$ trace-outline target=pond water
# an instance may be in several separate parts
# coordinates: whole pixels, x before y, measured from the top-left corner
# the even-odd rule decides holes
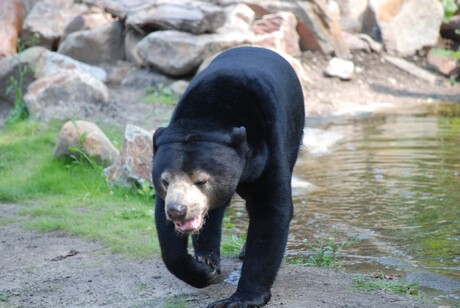
[[[317,190],[309,193],[302,187],[294,189],[295,216],[292,221],[287,254],[303,253],[308,249],[303,240],[325,239],[331,236],[338,242],[360,240],[342,250],[340,260],[347,271],[368,273],[379,271],[411,272],[423,270],[442,274],[460,282],[460,104],[433,105],[430,109],[355,119],[344,119],[315,124],[306,131],[313,129],[320,145],[332,143],[332,147],[316,150],[313,154],[304,151],[300,154],[294,175],[315,185]]]

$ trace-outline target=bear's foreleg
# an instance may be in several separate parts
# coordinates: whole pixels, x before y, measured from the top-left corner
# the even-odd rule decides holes
[[[166,219],[164,205],[164,200],[157,196],[156,200],[155,217],[155,221],[163,260],[168,270],[178,278],[191,285],[198,288],[202,288],[219,281],[220,276],[216,268],[200,261],[188,254],[187,249],[188,235],[180,234],[175,230],[174,224]]]
[[[195,258],[199,261],[207,264],[216,269],[218,274],[220,274],[220,246],[222,234],[222,222],[226,206],[222,206],[208,212],[207,216],[205,219],[205,224],[198,234],[192,235],[195,254]]]
[[[287,241],[290,220],[291,220],[293,208],[290,189],[280,189],[279,187],[272,190],[266,188],[264,195],[252,198],[247,201],[247,205],[250,221],[248,230],[244,260],[241,275],[236,292],[230,298],[215,302],[207,307],[256,307],[265,305],[271,299],[271,294],[270,290],[282,261]]]

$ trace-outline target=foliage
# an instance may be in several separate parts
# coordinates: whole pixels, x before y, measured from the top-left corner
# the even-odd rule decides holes
[[[152,199],[155,195],[155,190],[151,187],[149,182],[147,181],[143,181],[140,186],[137,190],[138,195],[139,194],[147,200]]]
[[[32,121],[22,121],[4,128],[0,133],[0,160],[2,176],[0,178],[0,202],[14,202],[24,205],[21,213],[27,215],[27,226],[40,231],[60,230],[92,239],[97,239],[106,244],[115,252],[121,252],[136,257],[148,256],[159,252],[158,245],[154,239],[156,238],[153,219],[153,203],[151,198],[146,198],[133,189],[110,188],[101,172],[101,167],[91,160],[81,159],[77,161],[57,159],[53,157],[53,147],[62,123],[53,123],[46,125]]]
[[[454,15],[458,9],[458,4],[457,6],[456,0],[441,0],[441,3],[443,7],[444,11],[444,19],[448,19]]]
[[[178,97],[174,94],[170,88],[165,86],[162,84],[158,84],[157,86],[151,87],[147,90],[147,95],[142,102],[147,103],[159,103],[165,105],[172,105],[176,103]]]
[[[18,71],[17,78],[11,77],[8,81],[7,86],[5,90],[5,94],[14,93],[14,98],[13,107],[6,118],[5,123],[9,125],[28,118],[29,114],[26,104],[23,98],[24,96],[23,90],[25,78],[28,73],[33,73],[32,69],[29,65],[21,63],[21,54],[26,48],[26,43],[18,38],[17,43],[18,49],[18,53],[11,59],[18,62]],[[39,39],[39,36],[36,32],[31,40],[30,45],[34,46]]]
[[[307,247],[313,251],[311,255],[307,256],[297,256],[286,259],[288,263],[296,265],[311,266],[336,269],[341,268],[337,261],[337,256],[340,251],[351,244],[356,242],[356,239],[351,242],[346,241],[344,242],[336,242],[333,237],[329,237],[323,241],[321,239],[309,244],[307,240],[303,240],[307,243]]]
[[[365,277],[361,276],[354,278],[354,285],[351,287],[354,289],[366,291],[383,291],[390,292],[398,294],[407,295],[417,295],[419,291],[415,288],[418,286],[417,283],[410,283],[404,280],[392,279],[385,279],[385,275],[381,274],[378,278],[370,277]]]
[[[243,247],[246,241],[246,237],[240,237],[233,235],[231,236],[224,236],[223,239],[221,246],[222,255],[226,257],[233,257],[238,255]]]

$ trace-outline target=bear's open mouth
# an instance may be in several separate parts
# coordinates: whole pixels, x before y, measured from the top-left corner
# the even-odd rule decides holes
[[[191,233],[199,231],[204,223],[204,219],[202,214],[200,214],[195,217],[182,221],[173,221],[176,229],[177,230],[183,233]]]

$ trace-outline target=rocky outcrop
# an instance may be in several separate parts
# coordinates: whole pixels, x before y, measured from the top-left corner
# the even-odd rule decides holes
[[[54,151],[54,157],[67,157],[71,156],[80,157],[85,155],[104,165],[109,165],[113,163],[119,155],[118,151],[104,133],[96,124],[85,121],[68,121],[62,127],[58,136]]]
[[[113,186],[130,187],[134,184],[141,184],[144,182],[148,182],[152,187],[151,176],[153,146],[152,144],[153,132],[149,132],[139,127],[132,125],[127,125],[124,136],[124,140],[118,158],[114,164],[104,170],[104,172],[110,185]]]
[[[213,34],[197,35],[189,33],[172,30],[152,32],[137,44],[137,53],[144,63],[150,65],[154,68],[168,75],[175,76],[182,76],[194,73],[203,60],[207,57],[223,50],[240,45],[250,43],[250,39],[241,34],[235,33],[224,35]]]
[[[158,1],[158,4],[149,7],[136,10],[129,13],[126,22],[128,26],[139,28],[150,28],[164,30],[175,30],[193,33],[193,34],[214,33],[223,23],[225,19],[224,13],[222,8],[211,3],[203,1],[179,1]]]
[[[36,2],[32,9],[25,19],[23,25],[23,40],[29,43],[36,32],[39,36],[39,45],[52,49],[56,49],[58,45],[60,38],[69,22],[73,20],[77,16],[87,11],[88,7],[81,4],[77,4],[72,1],[58,0],[60,1],[50,1]]]
[[[108,103],[109,96],[107,87],[100,81],[91,75],[80,70],[76,69],[62,69],[38,79],[29,85],[27,94],[23,97],[31,116],[40,120],[47,121],[54,119],[61,119],[84,118],[100,110],[100,104],[104,104]]]
[[[108,63],[113,63],[124,58],[124,49],[123,26],[120,22],[114,20],[114,22],[101,25],[92,29],[77,31],[69,34],[59,45],[58,52],[82,62],[91,64]]]
[[[443,18],[443,9],[441,3],[437,0],[370,0],[368,15],[366,18],[365,31],[371,35],[375,35],[379,31],[386,50],[391,54],[402,56],[407,56],[412,55],[418,50],[427,46],[433,46],[438,42],[440,28]]]
[[[22,4],[20,0],[11,0],[7,1],[0,1],[0,57],[11,55],[16,53],[17,47],[17,40],[19,37],[21,32],[24,13]]]
[[[55,72],[69,69],[84,72],[92,76],[102,82],[106,80],[107,76],[106,72],[101,68],[82,63],[71,58],[55,52],[52,52],[42,47],[34,47],[26,50],[17,56],[3,57],[0,61],[0,88],[5,89],[9,86],[10,77],[19,80],[19,70],[23,70],[22,85],[22,92],[25,93],[29,85],[36,79],[55,73]],[[14,93],[6,93],[0,90],[0,97],[9,102],[13,102],[14,98]]]

